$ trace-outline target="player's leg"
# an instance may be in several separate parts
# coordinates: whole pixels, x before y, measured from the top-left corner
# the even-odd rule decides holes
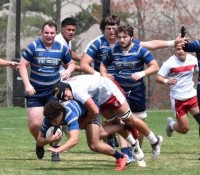
[[[160,136],[156,137],[154,133],[149,129],[146,123],[141,120],[137,118],[131,113],[128,103],[125,101],[121,107],[119,109],[115,110],[116,113],[119,118],[124,121],[124,123],[129,125],[133,127],[134,128],[138,129],[141,133],[143,133],[145,137],[149,140],[152,146],[152,159],[154,160],[159,156],[160,152],[161,144],[163,140],[164,139]]]
[[[41,126],[43,119],[43,107],[31,107],[29,108],[28,109],[28,124],[29,130],[32,135],[35,139],[36,140],[38,136],[39,132],[39,130]],[[36,143],[36,154],[39,159],[42,159],[44,155],[44,147],[38,146]]]
[[[32,108],[28,108],[28,122],[29,130],[32,135],[35,139],[37,139],[39,131],[40,128],[43,120],[43,107],[30,107]]]
[[[124,170],[126,167],[127,157],[125,156],[121,153],[116,150],[106,143],[100,141],[100,126],[96,124],[91,123],[86,126],[86,135],[87,141],[89,148],[93,151],[107,155],[112,156],[116,158],[116,165],[117,163],[115,170]]]

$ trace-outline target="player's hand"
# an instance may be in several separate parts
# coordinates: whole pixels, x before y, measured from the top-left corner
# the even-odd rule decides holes
[[[60,153],[60,152],[59,148],[47,148],[48,151],[55,153]]]
[[[18,69],[20,65],[20,63],[12,61],[9,62],[9,67],[13,69]]]
[[[133,80],[137,81],[138,80],[145,76],[145,72],[144,71],[140,71],[140,72],[133,73],[131,76]]]
[[[61,72],[61,80],[66,80],[70,78],[71,74],[71,72],[67,69],[65,69],[65,70]]]
[[[175,85],[177,83],[178,79],[174,78],[171,79],[170,78],[167,84],[171,85]]]
[[[182,38],[180,33],[177,38],[175,40],[175,46],[179,44],[180,44],[184,47],[186,43],[187,43],[190,38],[184,38],[186,37]]]
[[[34,88],[31,84],[29,84],[25,86],[25,94],[30,95],[30,96],[35,94],[36,92]]]
[[[114,80],[114,76],[112,74],[108,74],[108,78],[112,80]]]

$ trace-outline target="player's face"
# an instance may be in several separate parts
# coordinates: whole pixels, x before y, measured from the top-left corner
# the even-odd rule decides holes
[[[72,25],[66,25],[66,26],[61,28],[61,32],[65,40],[68,42],[73,39],[74,36],[76,31],[76,26]]]
[[[115,31],[117,27],[117,25],[106,25],[105,27],[104,34],[106,38],[108,41],[112,40],[116,40]]]
[[[64,115],[62,111],[59,116],[53,119],[51,122],[53,126],[60,126],[61,122],[62,122],[63,116]]]
[[[132,41],[132,37],[131,37],[127,34],[123,32],[119,32],[118,35],[118,39],[119,43],[122,48],[122,49],[126,50],[129,49],[130,45],[131,47]]]
[[[51,27],[48,25],[46,25],[43,30],[42,32],[41,30],[42,37],[42,41],[45,46],[50,47],[54,44],[54,40],[56,35],[56,29],[53,25],[53,27]]]
[[[177,45],[175,48],[175,54],[180,61],[184,62],[186,58],[186,52],[183,50],[182,45]]]
[[[65,94],[64,99],[67,100],[72,100],[73,98],[73,97],[72,93],[70,89],[66,88],[65,90]]]

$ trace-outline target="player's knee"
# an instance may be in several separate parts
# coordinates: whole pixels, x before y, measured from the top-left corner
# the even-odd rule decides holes
[[[189,132],[189,127],[187,126],[182,126],[181,129],[181,133],[183,134],[187,134],[188,130]]]
[[[98,145],[95,143],[90,143],[92,144],[88,144],[88,145],[90,149],[91,150],[95,152],[98,150]]]
[[[133,117],[133,115],[130,109],[127,109],[129,110],[125,113],[121,115],[117,115],[118,118],[122,120],[126,120],[130,118],[132,115]]]

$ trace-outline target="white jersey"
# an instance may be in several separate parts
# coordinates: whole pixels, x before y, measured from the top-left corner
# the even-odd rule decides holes
[[[158,73],[160,75],[164,77],[171,78],[175,78],[177,79],[177,83],[175,85],[171,85],[170,88],[170,97],[179,100],[186,100],[195,96],[196,96],[197,93],[195,87],[194,89],[193,74],[195,69],[197,69],[197,58],[189,54],[186,54],[186,58],[184,62],[180,61],[175,55],[171,56],[168,60],[164,62]]]
[[[68,44],[64,38],[61,33],[60,33],[56,35],[55,40],[56,41],[57,41],[71,50],[71,42],[70,40]],[[59,72],[60,71],[61,72],[65,70],[65,69],[61,64]]]
[[[117,98],[120,103],[123,104],[125,100],[125,98],[121,91],[118,88],[110,79],[104,77],[92,75],[79,75],[71,78],[66,81],[71,87],[72,88],[72,92],[74,99],[82,103],[83,104],[90,98],[92,98],[99,106],[103,104],[113,95]]]

